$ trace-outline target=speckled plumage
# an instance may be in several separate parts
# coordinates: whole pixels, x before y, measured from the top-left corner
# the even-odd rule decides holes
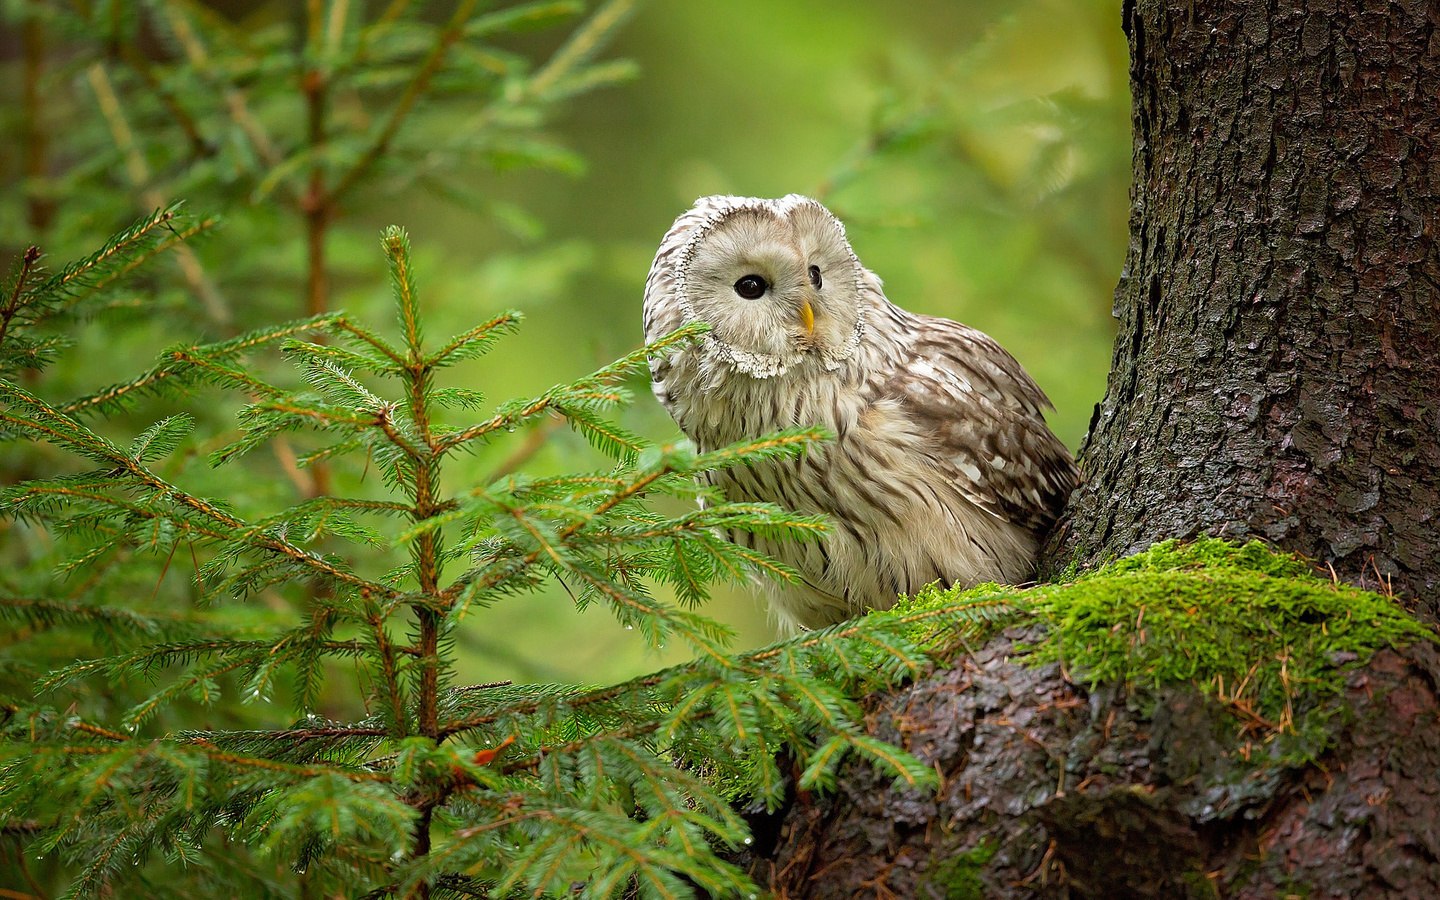
[[[653,341],[692,321],[707,321],[713,330],[701,341],[650,361],[654,391],[662,404],[701,451],[795,425],[824,425],[837,439],[794,459],[729,469],[709,476],[731,501],[772,501],[797,512],[828,514],[834,529],[821,543],[774,541],[736,531],[729,538],[779,559],[801,572],[805,584],[776,587],[771,606],[785,629],[821,627],[894,602],[898,593],[911,593],[931,582],[970,585],[986,581],[1021,582],[1032,577],[1037,540],[1053,522],[1078,477],[1069,453],[1044,424],[1048,399],[1014,358],[987,335],[957,322],[908,312],[885,299],[879,278],[859,264],[840,222],[815,200],[793,194],[778,200],[718,196],[701,198],[666,233],[647,278],[644,306],[645,338]],[[747,300],[737,292],[737,280],[759,274],[769,285],[763,296]]]

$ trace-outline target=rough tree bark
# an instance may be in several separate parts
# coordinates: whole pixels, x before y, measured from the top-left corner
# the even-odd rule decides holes
[[[1107,395],[1096,411],[1081,464],[1087,477],[1045,553],[1049,571],[1123,555],[1169,536],[1258,537],[1330,564],[1340,578],[1413,598],[1417,615],[1440,621],[1440,163],[1440,4],[1426,0],[1125,0],[1123,17],[1132,57],[1134,178],[1130,252],[1114,303],[1121,324]],[[756,843],[744,861],[778,897],[1284,897],[1440,897],[1440,655],[1430,646],[1383,652],[1350,678],[1347,701],[1353,714],[1319,764],[1254,770],[1238,765],[1234,727],[1194,690],[1175,688],[1150,718],[1119,691],[1088,694],[1054,669],[1030,669],[1011,662],[1012,644],[1038,636],[1018,631],[977,649],[954,668],[870,701],[872,730],[932,762],[945,783],[938,795],[895,790],[889,776],[853,763],[833,796],[796,796],[779,815],[758,820]]]
[[[1125,27],[1130,40],[1134,138],[1131,241],[1114,308],[1121,323],[1109,383],[1082,453],[1086,478],[1048,551],[1051,570],[1133,552],[1161,538],[1194,536],[1260,537],[1333,566],[1342,579],[1416,598],[1430,620],[1440,619],[1440,213],[1440,6],[1429,0],[1142,0],[1125,4]]]
[[[1440,799],[1440,653],[1427,646],[1382,653],[1349,681],[1347,699],[1358,715],[1319,764],[1256,770],[1235,753],[1233,720],[1192,690],[1176,688],[1164,696],[1153,719],[1126,703],[1121,692],[1085,694],[1052,668],[1028,668],[1012,661],[1014,646],[1040,637],[1021,629],[992,642],[951,670],[875,700],[869,720],[872,732],[932,762],[944,778],[939,793],[894,789],[892,775],[859,765],[848,766],[835,795],[796,798],[779,818],[761,819],[749,863],[752,874],[781,900],[875,898],[942,900],[1020,898],[1179,898],[1243,900],[1440,897],[1440,839],[1433,814]]]

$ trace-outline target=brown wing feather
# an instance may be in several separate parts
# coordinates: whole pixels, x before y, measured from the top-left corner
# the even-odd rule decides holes
[[[968,499],[992,514],[1040,533],[1052,525],[1079,476],[1070,453],[1046,426],[1042,412],[1052,406],[1043,392],[1010,354],[984,333],[953,321],[911,314],[896,308],[913,339],[910,358],[901,361],[885,392],[900,400],[921,430],[934,437],[933,460]]]

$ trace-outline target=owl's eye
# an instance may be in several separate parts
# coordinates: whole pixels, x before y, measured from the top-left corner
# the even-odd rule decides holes
[[[819,267],[815,265],[811,265],[808,270],[809,280],[813,287],[818,290],[822,287],[822,282],[821,273]]]
[[[751,273],[739,279],[734,285],[735,292],[744,299],[757,299],[765,294],[769,286],[768,282],[762,277]]]

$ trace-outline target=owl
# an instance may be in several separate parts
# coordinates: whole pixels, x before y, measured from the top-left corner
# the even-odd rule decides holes
[[[653,393],[687,436],[703,451],[793,426],[825,426],[835,437],[796,458],[765,461],[706,474],[711,484],[731,502],[767,501],[793,512],[828,516],[832,529],[818,542],[792,541],[733,531],[728,539],[790,565],[802,580],[774,587],[771,608],[784,632],[822,627],[893,602],[931,583],[967,586],[989,581],[1020,583],[1032,578],[1038,542],[1054,521],[1078,478],[1072,456],[1043,421],[1048,399],[1015,359],[986,334],[955,321],[908,312],[887,300],[880,279],[860,263],[839,220],[816,200],[794,194],[778,199],[706,196],[678,218],[663,239],[645,284],[644,327],[648,342],[697,320],[711,326],[704,338],[651,359]]]

